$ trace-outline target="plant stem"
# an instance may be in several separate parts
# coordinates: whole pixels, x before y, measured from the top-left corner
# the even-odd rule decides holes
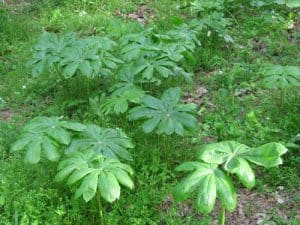
[[[239,28],[240,26],[240,25],[236,18],[234,16],[230,11],[226,9],[227,12],[232,18],[238,26]]]
[[[220,225],[225,225],[226,214],[226,210],[225,207],[222,207],[222,211]]]
[[[99,213],[100,225],[104,225],[103,214],[103,210],[100,197],[100,194],[97,190],[97,197],[98,205]]]
[[[90,93],[90,81],[88,77],[87,79],[87,99],[89,99]]]

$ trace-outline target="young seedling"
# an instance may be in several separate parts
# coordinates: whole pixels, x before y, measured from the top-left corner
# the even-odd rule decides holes
[[[190,162],[186,162],[176,168],[177,171],[194,171],[177,185],[174,189],[173,195],[177,201],[182,201],[189,197],[193,191],[197,190],[196,209],[203,213],[210,213],[214,207],[217,196],[219,198],[222,206],[222,210],[220,224],[225,225],[225,211],[227,210],[231,212],[235,210],[237,203],[236,191],[234,187],[230,175],[233,174],[237,176],[241,182],[246,188],[251,189],[255,184],[255,175],[249,164],[249,162],[268,168],[280,165],[282,162],[281,156],[287,152],[287,150],[282,144],[273,142],[254,148],[232,141],[225,141],[217,143],[209,144],[202,146],[198,149],[198,161]]]

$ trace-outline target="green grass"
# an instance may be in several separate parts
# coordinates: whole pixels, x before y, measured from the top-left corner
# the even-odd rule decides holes
[[[103,35],[105,30],[116,16],[116,9],[126,14],[137,10],[139,4],[147,4],[153,11],[154,17],[150,21],[157,31],[163,32],[172,27],[178,16],[184,19],[191,17],[189,10],[185,7],[190,1],[161,0],[157,1],[135,0],[126,1],[116,0],[106,1],[102,0],[82,1],[77,0],[59,1],[31,1],[21,4],[0,5],[0,110],[9,109],[15,114],[10,121],[0,121],[0,225],[17,224],[27,225],[36,224],[98,224],[97,203],[93,201],[86,204],[81,200],[74,200],[69,189],[52,181],[56,171],[55,165],[44,163],[33,167],[25,164],[20,154],[9,154],[9,147],[16,138],[22,125],[36,115],[63,116],[85,122],[90,122],[101,126],[122,128],[134,140],[135,148],[132,152],[134,161],[131,165],[135,171],[134,180],[136,187],[133,191],[123,190],[120,200],[111,205],[105,204],[105,224],[151,225],[158,224],[211,224],[213,219],[209,216],[200,217],[194,213],[181,216],[182,206],[167,200],[172,188],[180,178],[173,169],[182,162],[195,159],[194,148],[199,144],[203,144],[207,137],[217,140],[234,140],[254,146],[273,141],[288,143],[299,132],[300,122],[300,93],[298,88],[285,91],[283,103],[278,90],[267,90],[262,87],[259,71],[263,63],[290,65],[300,65],[299,34],[296,29],[285,29],[291,17],[299,27],[299,15],[283,7],[275,8],[276,14],[272,14],[273,8],[245,9],[239,7],[234,16],[238,24],[232,24],[232,35],[235,40],[234,44],[226,46],[223,41],[215,37],[208,38],[206,33],[201,38],[202,46],[197,52],[194,82],[190,85],[177,80],[168,81],[153,93],[161,93],[166,87],[181,85],[185,91],[191,91],[200,86],[205,86],[208,90],[199,109],[201,113],[200,130],[196,136],[181,137],[173,136],[145,135],[139,127],[140,122],[128,122],[125,116],[96,116],[87,103],[87,90],[83,79],[78,78],[70,80],[68,91],[61,85],[55,85],[55,81],[48,78],[47,74],[39,78],[33,78],[26,64],[31,56],[30,49],[39,35],[45,30],[56,33],[77,32],[79,36],[90,36],[95,29],[97,35]],[[270,170],[257,170],[260,175],[256,191],[261,191],[266,184],[273,191],[278,186],[284,186],[287,191],[292,193],[299,188],[299,151],[291,150],[284,157],[284,165]],[[105,81],[99,80],[91,84],[91,96],[96,96],[107,88]],[[245,88],[249,89],[248,94],[237,97],[234,93]],[[274,218],[278,224],[288,224],[281,218]],[[76,103],[78,99],[83,100],[81,104]]]

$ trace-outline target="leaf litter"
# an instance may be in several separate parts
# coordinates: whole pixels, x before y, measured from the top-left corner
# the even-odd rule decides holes
[[[155,11],[145,4],[140,4],[142,5],[139,5],[136,11],[126,14],[127,13],[122,13],[120,9],[116,9],[115,11],[115,15],[123,17],[123,18],[137,21],[144,26],[145,26],[150,19],[154,19],[155,17],[154,12]]]
[[[284,187],[280,186],[277,190],[272,193],[260,193],[251,191],[247,189],[243,188],[239,190],[237,195],[238,199],[238,204],[236,209],[234,212],[230,213],[227,212],[227,224],[234,225],[243,225],[241,224],[249,225],[274,224],[274,216],[279,217],[288,223],[292,219],[293,219],[289,213],[292,210],[296,210],[296,218],[300,218],[300,210],[299,203],[295,200],[297,192],[291,194],[284,190]],[[189,200],[179,203],[175,203],[173,198],[171,194],[168,194],[163,201],[160,206],[160,210],[164,212],[168,212],[175,205],[178,211],[178,216],[183,218],[194,213],[199,220],[203,219],[203,214],[199,213],[194,210],[190,201]],[[211,212],[212,224],[217,225],[219,216],[221,209],[219,202],[217,202],[215,209]]]

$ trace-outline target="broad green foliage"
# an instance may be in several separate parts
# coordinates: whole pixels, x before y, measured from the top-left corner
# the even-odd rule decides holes
[[[113,112],[117,114],[123,113],[127,111],[130,103],[136,104],[140,103],[142,98],[146,93],[137,85],[143,81],[137,79],[137,75],[134,70],[134,66],[130,65],[125,65],[127,66],[123,66],[116,76],[116,83],[110,88],[111,94],[105,98],[101,106],[101,112],[105,114],[105,115],[109,114]]]
[[[180,135],[184,135],[186,129],[191,130],[196,130],[198,122],[197,121],[193,114],[196,107],[195,104],[180,104],[181,88],[170,88],[163,93],[160,99],[147,95],[142,99],[142,106],[134,107],[130,112],[129,119],[132,120],[146,119],[142,126],[144,132],[149,133],[155,130],[159,134],[165,133],[165,134],[169,135],[175,132],[175,133]]]
[[[75,33],[72,33],[60,36],[52,33],[45,32],[40,37],[37,44],[33,48],[34,55],[32,60],[28,63],[33,67],[32,72],[34,76],[38,76],[45,71],[50,70],[56,72],[65,79],[69,78],[77,74],[81,74],[87,77],[104,76],[108,76],[112,74],[112,70],[116,69],[122,61],[112,54],[113,48],[116,44],[115,42],[106,37],[100,37],[78,38],[76,37]]]
[[[295,8],[300,7],[300,1],[298,0],[273,0],[274,3],[282,5],[283,4],[284,4],[290,8]]]
[[[268,168],[282,164],[282,161],[280,157],[282,154],[286,153],[287,149],[282,145],[278,143],[269,143],[256,148],[251,148],[245,145],[236,142],[230,141],[226,141],[213,144],[205,145],[199,149],[199,159],[207,163],[220,164],[224,164],[224,169],[229,172],[236,174],[244,185],[248,188],[252,188],[255,184],[254,173],[251,168],[247,161],[250,161],[254,163]]]
[[[108,36],[113,38],[113,39],[122,37],[128,34],[143,32],[143,28],[140,23],[139,23],[135,21],[127,21],[125,24],[124,21],[118,18],[110,18],[108,26],[106,27],[106,31]]]
[[[177,171],[194,171],[180,183],[176,186],[173,193],[176,200],[181,201],[185,200],[190,194],[193,191],[197,188],[197,198],[196,205],[198,210],[205,213],[209,213],[213,208],[215,203],[216,197],[220,198],[223,205],[226,209],[230,211],[234,211],[237,201],[236,193],[231,180],[229,176],[225,175],[223,171],[218,168],[217,164],[210,164],[198,162],[186,162],[176,168]]]
[[[81,152],[75,152],[59,163],[58,168],[59,172],[56,176],[55,181],[62,181],[67,179],[67,184],[76,186],[75,198],[83,197],[86,202],[90,201],[95,195],[98,189],[100,194],[106,201],[111,203],[119,198],[121,190],[120,184],[130,189],[134,187],[133,182],[130,177],[133,173],[133,171],[130,166],[122,163],[115,159],[110,159],[103,157],[103,155],[97,153],[92,150]]]
[[[192,3],[191,10],[198,14],[199,19],[196,19],[192,21],[193,26],[198,26],[200,30],[204,29],[208,32],[207,35],[210,36],[212,30],[213,31],[219,36],[222,37],[225,41],[230,43],[234,41],[233,40],[229,33],[230,33],[228,29],[227,28],[232,25],[232,19],[224,17],[224,12],[226,8],[224,0],[211,1],[207,0],[204,1],[200,0],[196,0]],[[230,4],[232,3],[227,3]]]
[[[62,67],[64,77],[67,78],[72,77],[76,72],[80,72],[82,74],[87,77],[103,76],[106,77],[112,74],[112,70],[116,69],[122,61],[116,57],[111,53],[115,43],[109,39],[105,37],[93,37],[79,40],[73,44],[70,48],[65,49],[63,53],[63,58],[60,63]]]
[[[170,49],[174,49],[171,53],[169,57],[174,57],[174,53],[179,52],[177,53],[182,53],[186,51],[194,52],[196,50],[197,46],[201,46],[201,43],[198,36],[199,36],[199,30],[195,29],[187,24],[185,24],[185,23],[181,25],[176,27],[168,32],[167,32],[166,36],[162,37],[168,40],[172,40],[174,41],[174,45],[171,44],[167,45]]]
[[[161,79],[176,76],[183,76],[187,81],[191,81],[191,73],[187,72],[185,68],[180,65],[184,58],[184,54],[188,51],[194,52],[196,46],[195,43],[200,43],[196,36],[195,31],[183,32],[178,28],[171,31],[164,35],[158,35],[151,33],[151,28],[145,31],[137,34],[129,34],[123,37],[119,40],[122,58],[124,61],[129,62],[133,74],[139,83],[150,82],[160,82]],[[153,38],[153,35],[157,39]]]
[[[224,141],[218,143],[208,144],[200,147],[198,157],[199,161],[195,162],[186,162],[175,169],[178,171],[188,171],[193,170],[194,172],[177,185],[174,190],[174,195],[177,200],[181,201],[189,197],[190,194],[197,188],[198,194],[196,204],[198,210],[205,213],[209,213],[213,209],[216,197],[219,197],[223,206],[230,211],[234,211],[237,203],[236,196],[236,192],[232,184],[229,174],[236,174],[245,187],[251,189],[255,184],[255,175],[249,164],[251,162],[268,168],[280,165],[282,162],[281,156],[287,152],[287,150],[281,143],[270,143],[254,148],[232,141]],[[223,164],[223,169],[227,172],[228,176],[218,167]]]
[[[287,6],[291,8],[295,8],[300,7],[300,1],[298,0],[287,0],[285,1]]]
[[[297,91],[299,84],[299,73],[297,52],[299,15],[296,9],[288,8],[300,6],[297,0],[201,0],[119,1],[48,0],[41,1],[0,1],[0,195],[1,224],[11,224],[13,219],[19,224],[140,224],[215,224],[216,215],[202,215],[201,219],[194,213],[182,217],[178,211],[178,205],[173,204],[165,210],[156,210],[170,189],[170,178],[175,176],[169,167],[178,162],[179,157],[189,158],[194,145],[199,142],[235,139],[239,142],[256,144],[262,140],[281,140],[287,143],[298,132],[299,116],[299,96]],[[208,214],[215,206],[216,200],[225,209],[233,211],[237,204],[237,187],[242,186],[251,189],[256,183],[260,192],[266,186],[272,190],[283,185],[286,193],[293,192],[299,185],[297,170],[299,142],[286,144],[291,148],[283,168],[273,168],[263,175],[264,169],[260,170],[260,180],[256,182],[255,166],[273,167],[281,164],[286,148],[279,143],[270,143],[254,148],[231,141],[202,146],[193,162],[187,162],[178,167],[178,171],[188,172],[187,176],[174,190],[174,198],[181,201],[195,195],[197,209]],[[30,116],[44,113],[51,115],[67,115],[71,118],[76,118],[88,124],[72,123],[56,117],[35,119],[17,133],[18,126]],[[115,206],[108,204],[116,201],[125,188],[133,189],[132,170],[126,160],[138,170],[138,187],[135,194],[125,194]],[[28,48],[41,30],[45,30],[33,48],[33,58],[30,63],[34,77],[28,78],[23,62],[28,59]],[[276,215],[266,218],[266,223],[276,223],[297,224],[292,208],[287,220]],[[282,107],[275,107],[274,95],[266,95],[265,87],[280,88]],[[79,201],[73,199],[61,185],[51,185],[57,169],[56,180],[69,187]],[[132,134],[139,149],[132,151],[133,141],[115,127],[121,127]],[[267,62],[286,66],[270,66],[273,72],[256,73]],[[198,103],[201,126],[193,103],[184,105],[182,101]],[[20,137],[10,149],[21,154],[11,155],[8,148],[19,133]],[[180,86],[190,92],[180,101],[180,88],[174,86]],[[42,162],[33,166],[23,166],[22,158],[31,163]],[[181,135],[190,134],[187,139],[175,135],[167,136],[175,133]],[[210,92],[203,97],[204,87]],[[141,134],[140,124],[147,134]],[[151,131],[163,136],[149,135]],[[236,44],[230,44],[233,40],[230,35],[234,36]],[[265,86],[260,85],[259,74]],[[135,122],[127,122],[126,116]],[[78,33],[65,33],[73,30]],[[281,205],[285,210],[290,207]],[[97,200],[99,211],[97,215]]]
[[[52,33],[44,32],[39,38],[37,43],[33,48],[34,55],[32,59],[29,63],[33,68],[32,67],[32,72],[33,76],[38,76],[51,66],[57,64],[61,61],[62,57],[62,53],[63,51],[66,47],[70,47],[75,40],[75,35],[74,33],[70,33],[62,36],[56,36],[58,35]]]
[[[113,158],[117,159],[118,158],[128,160],[133,160],[130,154],[127,150],[128,148],[132,148],[134,147],[130,140],[125,133],[118,129],[104,128],[94,125],[87,125],[85,130],[80,134],[79,138],[73,139],[69,147],[68,147],[64,153],[69,154],[76,151],[88,150],[92,150],[104,156],[109,158]]]
[[[22,150],[26,149],[25,160],[30,163],[37,163],[40,161],[42,152],[43,152],[48,160],[53,161],[58,161],[61,155],[61,145],[66,145],[70,144],[71,140],[71,131],[82,131],[86,128],[84,125],[75,122],[61,121],[61,118],[57,117],[37,117],[32,119],[28,124],[24,126],[22,130],[21,135],[17,141],[12,145],[11,150],[13,152]]]
[[[277,88],[284,89],[286,88],[300,86],[300,67],[298,66],[289,66],[273,65],[269,65],[262,69],[261,73],[264,75],[263,83],[265,87],[270,88]]]
[[[117,158],[132,160],[131,156],[126,148],[133,148],[133,145],[123,131],[117,129],[103,128],[93,125],[83,125],[79,123],[64,121],[57,117],[37,117],[23,127],[21,136],[11,147],[11,152],[27,149],[25,160],[31,163],[36,163],[40,161],[42,150],[48,160],[53,161],[58,161],[63,154],[63,160],[59,163],[58,168],[59,172],[56,177],[56,181],[62,181],[68,177],[67,181],[68,185],[78,185],[76,190],[75,197],[83,196],[83,199],[87,202],[93,198],[98,190],[101,196],[110,203],[119,198],[120,194],[120,184],[131,189],[134,185],[130,177],[134,171],[127,165],[120,162]],[[63,145],[67,147],[64,155],[62,152]],[[73,135],[77,135],[75,139]]]
[[[62,35],[58,35],[46,32],[42,34],[33,50],[34,54],[33,59],[28,63],[33,67],[32,72],[34,76],[38,76],[44,72],[49,71],[53,74],[58,74],[63,80],[74,76],[80,74],[90,78],[98,76],[106,77],[111,76],[118,78],[120,73],[125,69],[129,67],[137,83],[144,83],[155,82],[160,83],[162,79],[181,76],[191,83],[192,72],[187,68],[185,61],[193,59],[195,61],[193,54],[200,43],[198,37],[200,31],[184,23],[163,34],[157,34],[153,32],[153,28],[142,29],[137,33],[128,33],[124,35],[113,41],[107,37],[93,37],[79,38],[73,33]]]
[[[111,95],[107,97],[102,105],[102,112],[106,115],[112,112],[112,111],[117,114],[124,113],[128,110],[129,104],[129,103],[133,103],[137,104],[140,103],[145,93],[143,90],[135,86],[132,86],[125,89],[126,88],[121,88],[114,91]]]
[[[222,10],[223,8],[224,0],[218,0],[214,1],[208,0],[197,0],[193,2],[192,3],[192,10],[196,11],[197,12],[206,12],[206,13],[212,10]]]

